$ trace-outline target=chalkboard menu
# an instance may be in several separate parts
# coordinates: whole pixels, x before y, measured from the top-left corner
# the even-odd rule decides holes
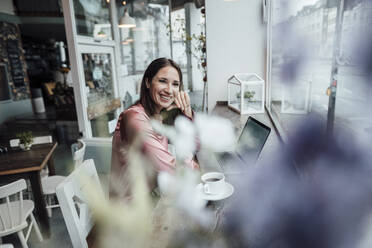
[[[26,64],[22,47],[21,41],[20,34],[17,24],[10,23],[4,22],[0,22],[0,63],[4,65],[6,69],[4,70],[7,75],[8,86],[3,86],[6,88],[10,88],[12,92],[10,95],[14,101],[30,98],[29,81],[27,74],[26,68]]]
[[[11,73],[13,81],[14,86],[17,87],[21,87],[25,85],[24,79],[23,66],[22,62],[20,58],[20,52],[18,46],[18,40],[8,40],[7,43],[7,48],[8,58],[11,69]]]
[[[0,64],[0,101],[10,100],[11,98],[9,87],[8,78],[7,79],[8,73],[7,75],[6,65],[2,64]]]

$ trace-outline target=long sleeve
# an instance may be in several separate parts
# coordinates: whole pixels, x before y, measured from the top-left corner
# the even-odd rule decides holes
[[[123,138],[127,139],[129,142],[133,142],[134,136],[140,135],[143,142],[143,150],[148,159],[153,162],[155,167],[155,172],[164,171],[173,172],[176,166],[176,160],[174,156],[168,151],[168,141],[166,137],[162,135],[156,133],[151,126],[149,119],[147,115],[143,113],[135,111],[127,111],[123,117],[122,127],[125,127],[125,130],[121,129],[123,131],[125,131]],[[191,159],[184,162],[192,168],[198,168],[197,164]]]
[[[141,105],[134,105],[120,115],[114,134],[112,142],[112,150],[110,188],[110,197],[127,197],[131,195],[130,190],[130,179],[127,171],[128,167],[127,160],[128,159],[127,154],[129,148],[137,137],[141,139],[142,143],[142,151],[147,158],[151,161],[155,172],[164,171],[171,172],[172,174],[176,167],[176,159],[168,150],[168,141],[166,137],[158,134],[152,129],[149,118]],[[198,164],[190,158],[184,162],[188,166],[195,169],[199,168]],[[156,186],[156,182],[153,179],[149,178],[149,186],[152,190]]]

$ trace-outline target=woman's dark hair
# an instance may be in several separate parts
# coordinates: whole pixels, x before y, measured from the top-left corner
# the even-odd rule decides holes
[[[142,79],[140,93],[140,98],[138,102],[141,103],[144,108],[146,112],[149,116],[153,116],[155,113],[155,103],[152,98],[150,92],[151,91],[147,88],[146,83],[147,81],[151,85],[153,77],[157,74],[159,70],[165,67],[170,66],[171,66],[176,69],[179,75],[180,81],[180,90],[183,90],[183,88],[182,73],[180,68],[177,63],[170,59],[164,58],[158,58],[151,62],[144,73],[144,75]]]

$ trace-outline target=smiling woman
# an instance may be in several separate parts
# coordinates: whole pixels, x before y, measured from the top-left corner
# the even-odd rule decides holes
[[[123,112],[120,116],[113,136],[112,147],[111,175],[110,182],[111,187],[110,192],[111,196],[119,194],[128,195],[128,188],[129,180],[126,178],[128,165],[127,152],[137,138],[141,139],[142,151],[149,161],[153,165],[152,169],[156,172],[162,171],[173,172],[176,167],[176,160],[174,156],[168,152],[168,138],[155,132],[151,126],[150,119],[156,119],[162,121],[160,113],[163,110],[179,109],[181,113],[190,119],[194,118],[190,105],[190,100],[188,94],[183,91],[182,74],[180,68],[173,60],[165,58],[160,58],[153,61],[146,70],[142,79],[140,97],[139,101]],[[185,161],[186,165],[192,168],[198,168],[197,163],[192,160],[192,154],[190,154],[190,158]],[[156,187],[155,180],[149,180],[150,190]],[[123,192],[118,192],[117,187],[112,186],[119,181]]]

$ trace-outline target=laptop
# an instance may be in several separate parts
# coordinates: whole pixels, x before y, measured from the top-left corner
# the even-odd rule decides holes
[[[237,144],[235,151],[231,152],[216,153],[216,159],[221,169],[225,173],[239,173],[243,172],[249,168],[250,166],[255,164],[266,142],[271,130],[269,127],[250,116],[247,121],[242,131]]]

